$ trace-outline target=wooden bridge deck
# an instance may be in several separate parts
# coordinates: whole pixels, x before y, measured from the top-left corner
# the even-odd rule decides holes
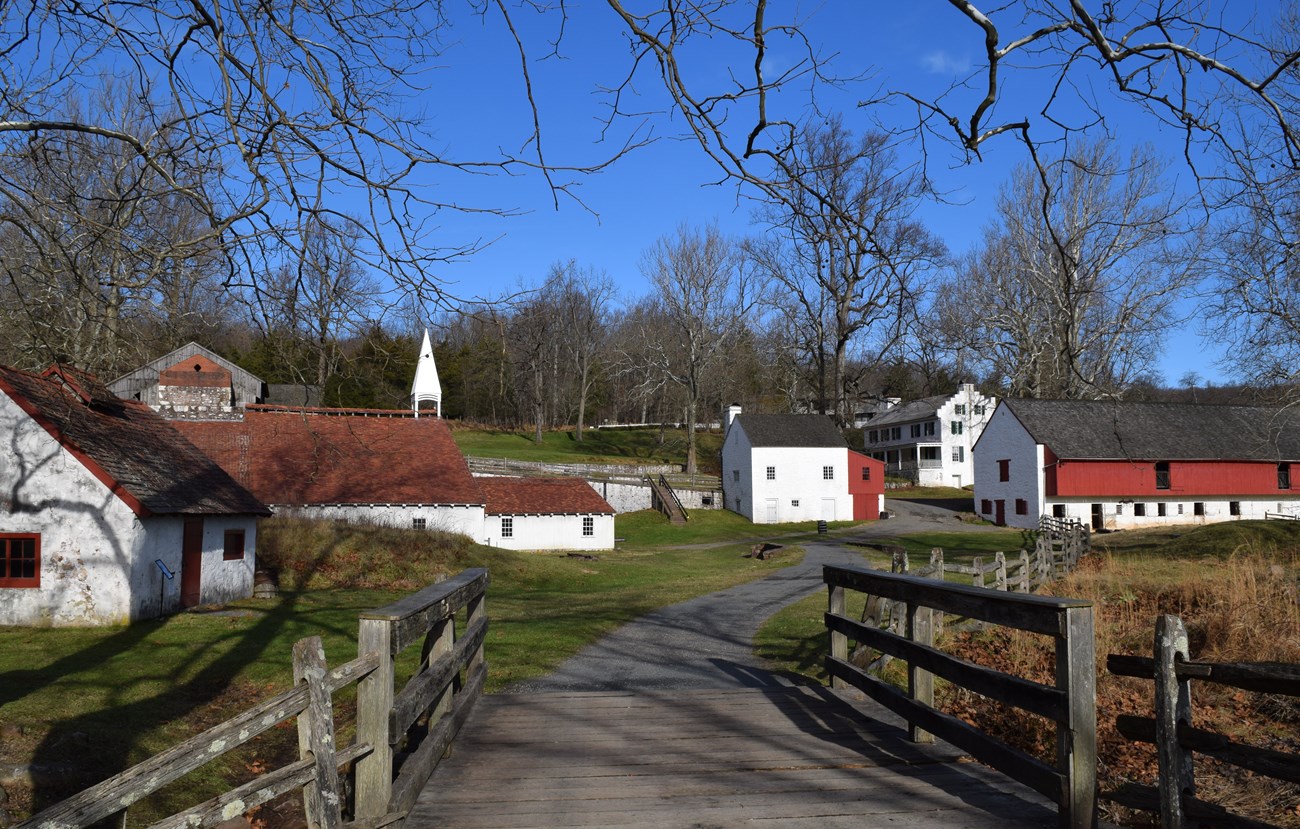
[[[720,829],[745,826],[798,829],[878,826],[1010,829],[1057,826],[1055,807],[1005,776],[965,759],[951,746],[918,746],[909,742],[899,719],[873,703],[853,700],[827,689],[775,687],[759,689],[494,695],[481,699],[452,750],[424,789],[406,824],[411,829],[511,829],[589,826],[667,829]]]

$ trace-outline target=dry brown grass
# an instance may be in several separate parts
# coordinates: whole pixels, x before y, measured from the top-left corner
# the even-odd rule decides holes
[[[1300,662],[1300,605],[1297,601],[1297,577],[1300,567],[1298,552],[1247,543],[1226,556],[1175,558],[1100,554],[1089,557],[1075,573],[1052,586],[1052,593],[1094,601],[1096,618],[1099,777],[1102,791],[1111,791],[1127,780],[1151,785],[1157,779],[1154,749],[1126,741],[1114,728],[1117,714],[1151,714],[1153,686],[1149,681],[1111,676],[1105,669],[1105,656],[1114,653],[1151,655],[1155,619],[1162,614],[1180,615],[1188,629],[1192,659],[1223,662]],[[1192,683],[1194,724],[1254,745],[1300,753],[1300,700],[1239,691],[1206,683]],[[1251,775],[1197,755],[1198,796],[1257,819],[1285,827],[1300,827],[1300,788]],[[1042,682],[1051,682],[1053,658],[1049,639],[1001,629],[957,636],[949,648],[974,662]],[[951,711],[994,734],[1011,735],[1019,747],[1045,759],[1052,758],[1055,726],[1045,720],[998,706],[958,689],[947,688],[942,703]],[[1135,826],[1149,822],[1149,816],[1114,810],[1106,818]]]

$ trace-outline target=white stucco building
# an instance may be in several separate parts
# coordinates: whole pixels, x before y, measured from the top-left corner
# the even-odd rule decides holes
[[[974,482],[974,465],[972,449],[996,407],[997,400],[979,392],[973,384],[962,384],[954,394],[895,404],[882,413],[874,415],[864,426],[864,449],[867,454],[885,463],[886,474],[909,479],[920,485],[963,487]]]
[[[729,411],[722,453],[722,482],[725,507],[761,524],[819,520],[866,520],[878,518],[883,505],[883,467],[876,461],[848,449],[845,439],[827,415],[745,415],[734,405]]]
[[[535,478],[483,477],[476,479],[483,490],[486,504],[485,543],[509,549],[526,550],[613,550],[615,511],[586,481],[578,478]]]
[[[0,624],[68,626],[124,623],[161,615],[186,607],[243,598],[252,594],[258,518],[269,511],[143,403],[120,400],[91,375],[60,367],[38,375],[0,367],[0,434],[7,436],[0,450]]]
[[[1253,407],[1163,403],[1007,399],[1000,402],[976,447],[975,509],[984,519],[1009,526],[1033,529],[1042,515],[1078,520],[1100,530],[1264,518],[1270,514],[1300,515],[1300,480],[1293,486],[1291,468],[1300,469],[1300,417],[1292,411]]]

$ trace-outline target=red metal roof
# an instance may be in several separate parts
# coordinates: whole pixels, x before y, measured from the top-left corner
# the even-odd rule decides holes
[[[585,480],[574,478],[535,478],[483,477],[477,479],[486,497],[486,513],[495,515],[556,514],[590,514],[595,513],[614,514],[614,510]]]
[[[355,504],[484,504],[484,497],[443,420],[431,417],[417,418],[400,411],[361,413],[336,410],[249,407],[242,421],[177,421],[177,428],[266,503],[292,505]]]
[[[266,507],[181,435],[170,423],[141,403],[122,400],[111,394],[98,379],[86,372],[59,366],[39,376],[0,365],[0,390],[37,422],[138,515],[165,514],[270,514]]]

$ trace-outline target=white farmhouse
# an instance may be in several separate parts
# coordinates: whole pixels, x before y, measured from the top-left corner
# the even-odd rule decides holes
[[[0,452],[0,625],[79,625],[112,624],[159,616],[185,607],[249,597],[252,592],[258,518],[269,510],[142,402],[121,400],[90,374],[63,367],[51,368],[40,376],[0,366],[0,432],[6,436]]]
[[[722,482],[726,507],[760,524],[820,520],[868,520],[878,518],[883,502],[883,468],[880,463],[848,449],[846,440],[827,415],[741,415],[739,406],[729,408],[727,429],[722,452]]]
[[[885,463],[886,474],[907,478],[920,485],[962,487],[973,483],[975,474],[972,449],[989,420],[997,403],[996,399],[980,393],[973,384],[962,384],[954,394],[927,398],[893,406],[884,412],[871,418],[864,428],[865,452]]]

